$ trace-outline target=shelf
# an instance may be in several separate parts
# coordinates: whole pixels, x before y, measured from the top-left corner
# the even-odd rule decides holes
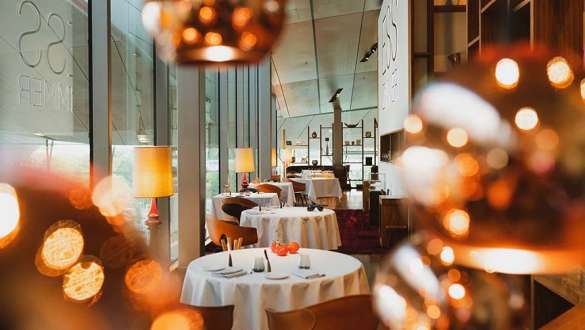
[[[471,42],[468,43],[468,47],[471,47],[477,43],[479,43],[480,39],[479,35],[478,37],[474,38]]]
[[[362,129],[362,127],[360,126],[355,127],[351,127],[343,126],[343,129]]]
[[[358,162],[343,162],[343,164],[364,164],[360,161]]]
[[[373,137],[368,137],[364,136],[363,139],[376,139],[376,137],[372,136]]]
[[[495,4],[496,0],[492,0],[490,1],[482,7],[481,8],[480,13],[484,13],[487,10],[493,5]]]
[[[292,145],[292,147],[301,147],[305,148],[309,146],[307,145]]]
[[[513,12],[516,12],[520,10],[525,7],[525,6],[530,4],[531,0],[523,0],[517,4],[513,9]]]
[[[434,6],[433,7],[433,11],[436,13],[445,13],[462,12],[466,12],[466,5],[438,5]]]

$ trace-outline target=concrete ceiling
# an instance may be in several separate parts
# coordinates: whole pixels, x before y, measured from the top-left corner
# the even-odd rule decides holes
[[[364,54],[377,40],[377,20],[380,7],[380,0],[289,0],[287,9],[288,21],[279,44],[275,48],[272,55],[273,67],[273,91],[277,99],[278,114],[282,119],[292,117],[316,115],[333,111],[331,105],[328,101],[338,88],[344,88],[340,98],[343,111],[371,109],[377,107],[377,56],[372,56],[368,62],[359,63]]]

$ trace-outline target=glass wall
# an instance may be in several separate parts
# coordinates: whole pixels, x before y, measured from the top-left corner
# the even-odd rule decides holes
[[[65,0],[0,1],[0,150],[2,166],[25,165],[39,166],[61,174],[77,177],[85,183],[89,183],[89,124],[88,29],[87,6],[74,4]]]
[[[170,213],[169,217],[170,221],[169,225],[170,237],[170,256],[172,262],[178,259],[179,243],[179,220],[178,199],[179,201],[178,176],[178,117],[177,94],[177,87],[176,66],[172,65],[168,65],[168,106],[170,126],[170,144],[172,148],[172,162],[174,195],[170,197]]]
[[[112,138],[113,144],[112,173],[125,179],[132,186],[134,147],[138,145],[154,145],[154,71],[153,42],[143,28],[141,14],[142,0],[120,0],[111,2],[111,41],[112,107]],[[139,226],[144,226],[143,221],[151,202],[147,199],[135,199],[136,216]]]
[[[220,192],[219,143],[220,126],[219,109],[219,71],[216,69],[207,69],[205,73],[205,123],[206,149],[206,213],[212,212],[212,204],[211,199]]]

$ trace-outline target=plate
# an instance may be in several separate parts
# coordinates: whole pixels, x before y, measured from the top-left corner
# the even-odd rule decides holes
[[[280,273],[268,273],[265,277],[266,279],[275,280],[282,280],[288,278],[289,276],[288,274]]]
[[[222,270],[226,268],[223,266],[206,266],[204,267],[203,267],[205,271],[212,272],[217,272]]]
[[[230,267],[228,267],[218,272],[221,275],[225,275],[237,273],[242,271],[242,268]]]

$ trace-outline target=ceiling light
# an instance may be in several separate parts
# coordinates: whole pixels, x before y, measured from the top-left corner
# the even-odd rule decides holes
[[[330,99],[330,100],[327,102],[332,103],[341,95],[343,88],[338,88],[334,94]]]
[[[366,52],[360,61],[361,62],[363,63],[368,61],[373,54],[377,51],[378,44],[376,43],[374,43]]]
[[[142,13],[143,24],[145,28],[154,38],[157,45],[158,53],[163,60],[180,64],[246,63],[257,63],[269,52],[281,33],[284,24],[286,0],[275,0],[265,1],[263,6],[258,5],[256,0],[232,1],[224,0],[202,1],[150,0],[145,3]]]

